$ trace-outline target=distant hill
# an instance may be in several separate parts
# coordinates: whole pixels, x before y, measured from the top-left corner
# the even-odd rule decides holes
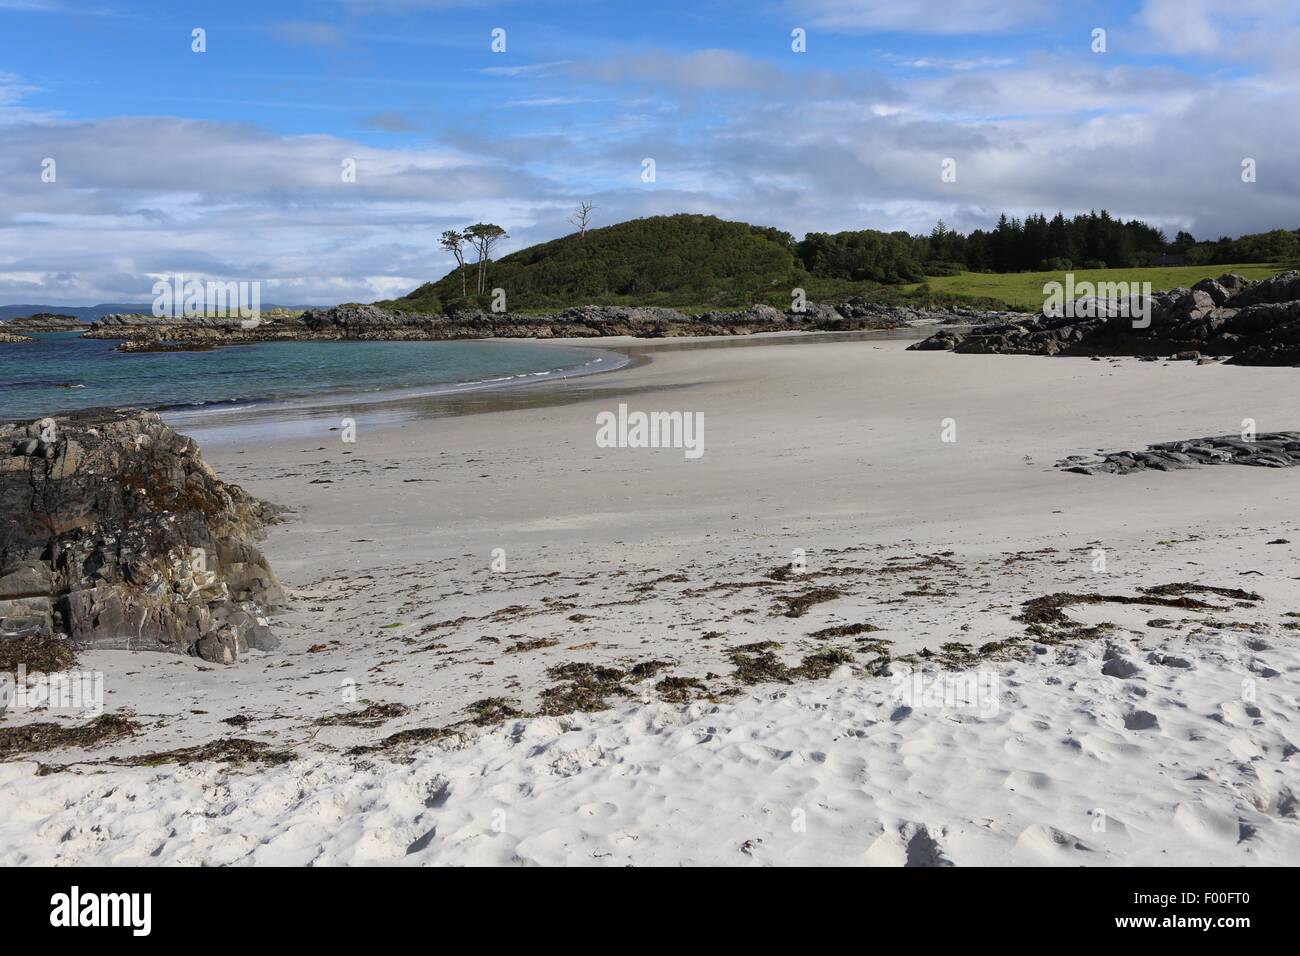
[[[0,321],[44,313],[49,314],[74,316],[84,322],[89,323],[110,314],[152,314],[152,302],[144,303],[107,303],[90,306],[76,306],[41,304],[28,304],[0,305]],[[307,306],[281,306],[270,304],[265,304],[260,307],[263,312],[280,309],[298,312]]]
[[[41,304],[0,305],[0,321],[6,321],[15,318],[44,313],[59,315],[70,315],[88,323],[108,314],[117,313],[143,312],[148,313],[152,308],[151,304],[115,304],[110,303],[91,306],[72,306]]]
[[[585,237],[575,234],[520,250],[489,264],[488,288],[504,288],[509,310],[564,307],[576,304],[697,305],[748,305],[777,293],[788,302],[791,288],[808,278],[789,233],[693,213],[638,219],[588,231]],[[461,299],[461,276],[457,269],[437,281],[426,283],[402,298],[375,303],[380,306],[435,313]],[[471,298],[474,290],[474,264],[465,266]]]

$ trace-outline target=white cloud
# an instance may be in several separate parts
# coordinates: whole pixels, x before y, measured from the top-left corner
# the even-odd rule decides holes
[[[934,34],[981,34],[1002,32],[1023,26],[1041,18],[1051,7],[1045,0],[790,0],[789,4],[792,14],[806,18],[811,26],[835,31],[854,32],[908,32]]]
[[[574,64],[569,72],[573,77],[617,87],[632,84],[649,87],[655,90],[713,90],[803,98],[828,96],[867,95],[888,101],[896,95],[883,76],[873,71],[857,70],[832,72],[823,70],[789,70],[747,55],[726,49],[706,49],[683,54],[654,50],[636,54],[620,54]]]
[[[917,69],[965,71],[977,69],[992,69],[1006,67],[1016,64],[1017,60],[1011,57],[984,57],[962,58],[926,57],[906,59],[886,54],[888,59],[902,66]]]
[[[298,20],[274,22],[269,28],[272,34],[289,43],[307,46],[336,46],[342,43],[342,35],[336,26],[328,23]]]
[[[1146,0],[1137,19],[1147,32],[1142,43],[1174,54],[1249,64],[1256,69],[1280,69],[1294,75],[1297,71],[1295,51],[1300,43],[1300,8],[1294,3],[1275,0]]]
[[[525,65],[494,67],[481,68],[478,72],[487,75],[512,77],[529,76],[538,76],[551,73],[567,65],[572,61],[566,60],[559,60]]]

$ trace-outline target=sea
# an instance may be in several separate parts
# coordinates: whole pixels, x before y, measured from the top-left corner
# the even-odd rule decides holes
[[[0,344],[0,421],[36,418],[92,407],[139,407],[158,411],[169,421],[200,429],[205,421],[237,422],[244,411],[261,421],[310,417],[313,409],[345,403],[350,407],[529,385],[616,369],[628,363],[628,357],[612,350],[525,342],[478,341],[266,342],[187,352],[125,353],[112,351],[116,341],[81,338],[78,332],[34,334],[35,343]]]

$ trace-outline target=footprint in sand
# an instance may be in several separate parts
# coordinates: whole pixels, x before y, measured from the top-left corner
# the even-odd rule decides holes
[[[1125,679],[1141,674],[1141,668],[1135,663],[1123,655],[1116,649],[1112,647],[1108,647],[1105,653],[1101,670],[1103,675]]]
[[[1016,842],[1015,853],[1030,856],[1036,861],[1061,865],[1081,865],[1084,861],[1078,857],[1080,853],[1092,852],[1090,848],[1079,837],[1046,824],[1032,824],[1021,832]]]
[[[925,825],[908,821],[896,827],[888,828],[872,842],[864,854],[864,862],[870,866],[893,867],[949,867],[955,865],[947,857],[938,842],[933,838]]]
[[[1241,839],[1241,827],[1235,814],[1210,808],[1202,804],[1181,803],[1176,806],[1173,816],[1174,825],[1193,838],[1202,842],[1234,845]]]
[[[1004,788],[1013,791],[1036,791],[1048,789],[1052,784],[1052,778],[1045,773],[1017,770],[1008,774],[1004,780]]]

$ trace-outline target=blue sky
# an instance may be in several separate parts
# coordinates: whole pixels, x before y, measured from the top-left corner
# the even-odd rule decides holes
[[[397,295],[451,267],[435,243],[440,231],[485,219],[508,227],[511,249],[564,234],[576,201],[594,199],[597,225],[643,215],[692,210],[804,232],[856,228],[928,230],[939,217],[963,230],[986,225],[1000,212],[1101,208],[1207,236],[1300,224],[1299,15],[1286,4],[1256,0],[1157,0],[1059,3],[1052,0],[757,0],[753,2],[476,2],[472,0],[338,0],[201,3],[98,0],[0,0],[0,302],[144,301],[154,277],[174,272],[262,281],[264,301],[326,303]],[[1256,159],[1258,180],[1241,183],[1240,162]],[[794,28],[807,31],[807,52],[790,49]],[[956,183],[939,178],[945,158],[956,159]],[[193,29],[206,30],[206,53],[191,51]],[[656,160],[656,182],[640,180],[645,157]],[[1093,29],[1106,29],[1106,52],[1091,50]],[[342,182],[340,165],[355,160],[356,182]],[[56,161],[56,181],[40,179],[45,159]],[[505,29],[505,52],[490,49],[496,28]]]

